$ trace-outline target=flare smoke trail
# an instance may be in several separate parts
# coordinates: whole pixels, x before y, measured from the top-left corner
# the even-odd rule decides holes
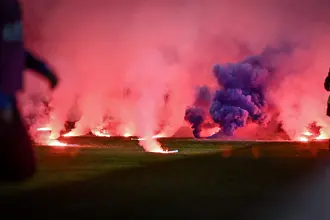
[[[324,112],[327,95],[323,90],[323,81],[329,65],[330,47],[328,40],[330,36],[330,3],[326,0],[303,2],[298,0],[284,1],[238,0],[234,1],[222,0],[161,0],[157,1],[145,0],[100,1],[56,0],[52,1],[36,0],[32,1],[22,0],[25,16],[26,46],[48,61],[62,79],[60,87],[52,94],[48,94],[47,87],[29,74],[27,78],[26,91],[22,98],[24,114],[34,111],[27,97],[32,93],[43,94],[51,99],[50,123],[55,133],[61,131],[69,117],[79,121],[74,131],[78,134],[83,134],[93,129],[110,126],[111,133],[117,135],[127,133],[144,137],[156,134],[160,130],[163,135],[172,136],[183,124],[187,107],[194,104],[194,89],[199,86],[208,86],[212,92],[217,90],[211,105],[211,114],[206,111],[206,117],[211,117],[229,134],[239,125],[244,125],[245,121],[237,121],[236,125],[223,126],[227,121],[228,102],[219,105],[216,101],[229,94],[244,102],[246,106],[239,106],[243,111],[236,108],[229,115],[237,115],[259,121],[269,114],[269,106],[274,106],[279,115],[277,119],[292,138],[302,132],[311,121],[315,121],[327,131],[329,122]],[[270,60],[272,66],[279,67],[269,80],[266,87],[259,88],[255,91],[229,86],[222,81],[227,80],[222,74],[238,65],[239,72],[247,72],[251,65],[251,61],[245,61],[244,57],[259,54],[269,45],[277,45],[281,42],[297,42],[289,56],[281,53]],[[210,73],[216,63],[222,63],[215,69],[219,77],[215,79]],[[163,97],[168,92],[171,96],[165,104]],[[219,90],[219,79],[227,90]],[[250,105],[248,94],[252,94],[251,99],[255,105]],[[260,104],[255,98],[268,101]],[[45,117],[41,112],[39,119],[43,121]],[[125,93],[129,87],[130,92],[129,96]],[[264,97],[260,97],[260,88]],[[164,127],[159,125],[165,121]]]

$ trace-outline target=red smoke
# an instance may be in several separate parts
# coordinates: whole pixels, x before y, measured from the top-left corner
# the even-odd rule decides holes
[[[330,22],[329,5],[327,1],[302,2],[298,0],[286,1],[258,1],[166,0],[155,1],[129,0],[118,1],[66,0],[49,1],[37,0],[32,1],[22,0],[25,16],[27,46],[46,59],[54,68],[62,80],[58,89],[51,95],[47,90],[47,86],[32,76],[27,77],[26,91],[22,98],[24,114],[35,111],[35,106],[31,104],[27,98],[28,94],[39,93],[51,98],[51,108],[50,117],[46,116],[43,110],[38,110],[40,126],[50,122],[54,135],[59,134],[67,120],[79,120],[73,132],[78,135],[85,134],[91,131],[105,129],[112,135],[136,135],[140,137],[151,137],[160,132],[166,136],[173,136],[183,124],[185,108],[193,102],[195,87],[201,85],[215,86],[216,82],[211,73],[213,65],[219,62],[235,62],[244,56],[259,53],[265,46],[275,44],[282,41],[297,41],[307,46],[303,49],[297,50],[293,57],[284,57],[273,62],[280,62],[285,70],[290,70],[290,75],[279,74],[281,83],[274,81],[267,93],[279,112],[278,120],[282,122],[283,128],[291,138],[298,138],[310,123],[315,121],[323,127],[323,132],[330,133],[329,120],[325,115],[327,95],[323,88],[323,82],[330,64]],[[168,93],[167,102],[163,97]],[[109,122],[116,125],[109,127]],[[141,144],[149,142],[143,140]]]

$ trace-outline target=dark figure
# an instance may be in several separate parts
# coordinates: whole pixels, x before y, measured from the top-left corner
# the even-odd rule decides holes
[[[330,67],[329,69],[328,76],[326,78],[324,84],[324,88],[328,91],[330,91]],[[326,112],[327,116],[329,116],[330,118],[330,96],[328,97],[327,106],[327,114]],[[329,152],[330,150],[330,139],[329,141]]]
[[[38,73],[42,76],[47,78],[49,80],[51,88],[53,89],[57,86],[58,80],[57,76],[53,73],[53,72],[43,61],[39,59],[35,56],[29,51],[25,49],[25,68],[33,70],[37,73]]]
[[[33,56],[30,52],[25,50],[23,42],[23,35],[22,18],[20,5],[17,0],[1,0],[0,3],[0,181],[8,181],[23,180],[30,177],[35,173],[36,167],[32,143],[24,123],[20,115],[16,100],[16,94],[23,89],[23,72],[25,68],[35,70],[50,80],[52,89],[57,85],[57,78],[47,66],[41,61]]]
[[[327,76],[324,82],[324,86],[325,90],[330,91],[330,69],[329,67],[329,71]]]

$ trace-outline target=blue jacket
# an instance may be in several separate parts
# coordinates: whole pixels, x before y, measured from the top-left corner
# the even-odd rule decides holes
[[[25,54],[23,42],[23,29],[21,13],[21,9],[18,0],[0,0],[0,67],[0,90],[5,93],[9,95],[15,95],[17,91],[22,90],[23,80],[23,71],[25,67]]]
[[[31,69],[45,77],[52,83],[52,87],[57,82],[57,78],[44,62],[36,57],[29,51],[24,48],[23,39],[23,28],[21,20],[21,9],[18,0],[0,0],[0,28],[1,32],[0,55],[0,92],[9,96],[15,96],[16,92],[22,89],[23,81],[23,72],[25,68]]]

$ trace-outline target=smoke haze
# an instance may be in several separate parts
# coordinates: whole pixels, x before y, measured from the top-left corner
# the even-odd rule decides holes
[[[196,89],[204,85],[212,92],[224,90],[223,85],[219,83],[213,72],[215,65],[237,64],[251,56],[258,56],[269,47],[276,48],[283,43],[289,44],[290,54],[280,52],[266,61],[277,67],[271,78],[267,79],[267,86],[262,89],[265,99],[277,114],[276,120],[280,123],[291,138],[296,138],[312,121],[316,121],[330,133],[329,120],[325,115],[327,95],[323,88],[323,82],[330,64],[330,1],[284,1],[170,0],[123,0],[103,1],[87,0],[83,1],[73,0],[36,0],[32,1],[22,0],[25,20],[26,38],[26,46],[48,61],[60,76],[61,83],[58,89],[51,94],[44,83],[30,73],[27,77],[26,91],[22,98],[24,113],[27,115],[35,110],[28,97],[36,93],[51,99],[50,122],[55,133],[63,129],[67,120],[78,120],[74,133],[85,134],[96,128],[107,127],[113,135],[123,135],[127,133],[145,138],[160,133],[166,136],[172,136],[183,126],[187,107],[194,106]],[[45,120],[44,111],[38,111],[40,120]],[[270,114],[269,109],[262,109],[263,114]],[[204,108],[206,116],[210,117],[208,108]],[[109,127],[109,120],[116,124]]]

